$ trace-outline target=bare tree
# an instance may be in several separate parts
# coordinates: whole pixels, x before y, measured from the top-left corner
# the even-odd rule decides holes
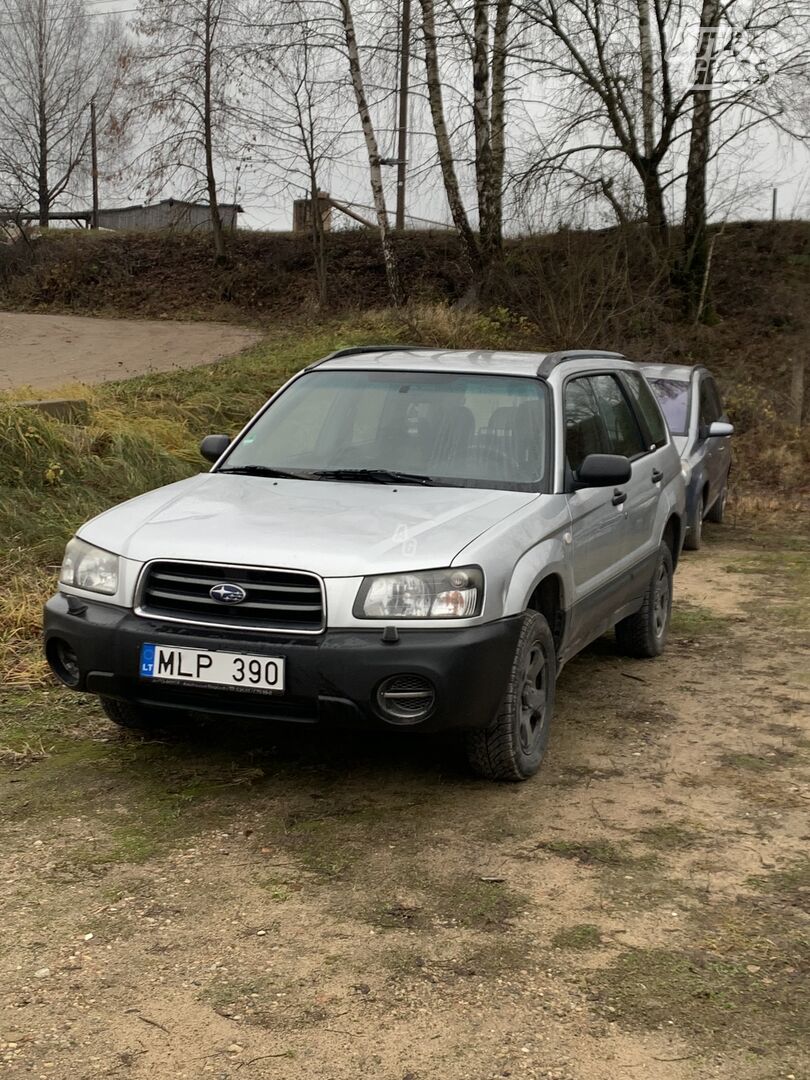
[[[340,10],[351,81],[367,151],[373,202],[378,225],[389,291],[393,304],[398,307],[403,301],[403,291],[395,252],[392,244],[381,169],[381,157],[366,91],[350,0],[340,0]]]
[[[535,28],[534,47],[521,55],[527,66],[545,81],[546,132],[531,149],[523,178],[532,181],[552,173],[568,173],[576,179],[586,175],[596,182],[607,181],[631,170],[644,194],[646,220],[653,232],[665,237],[668,224],[666,199],[688,174],[685,144],[690,137],[693,118],[708,136],[708,125],[718,125],[719,134],[707,161],[763,122],[787,129],[789,86],[807,74],[808,25],[801,0],[722,0],[696,8],[685,1],[635,0],[629,5],[622,0],[518,0],[519,9]],[[695,49],[701,26],[724,27],[716,45],[726,70],[722,83],[709,95],[694,94]],[[737,78],[727,70],[737,63]]]
[[[234,135],[243,120],[234,90],[236,78],[234,66],[239,54],[232,37],[237,22],[230,0],[142,0],[136,25],[140,43],[132,84],[136,95],[135,108],[145,117],[150,144],[137,161],[151,197],[170,183],[179,183],[187,196],[207,195],[215,255],[219,262],[226,257],[224,232],[219,206],[219,185],[224,182],[228,160],[234,160]]]
[[[53,206],[61,197],[72,198],[79,193],[88,174],[91,102],[95,99],[97,112],[102,119],[101,134],[103,138],[117,127],[110,112],[118,90],[125,53],[124,35],[120,24],[115,18],[89,19],[83,0],[0,0],[0,201],[22,207],[35,203],[41,227],[47,227]]]
[[[343,65],[338,65],[313,5],[301,0],[283,0],[274,10],[275,22],[263,30],[266,40],[256,45],[253,72],[258,91],[253,127],[257,130],[251,156],[270,175],[270,183],[292,196],[307,192],[311,211],[309,226],[319,304],[325,307],[328,297],[325,231],[321,190],[328,172],[341,157],[346,121],[351,113],[338,105],[347,87]]]
[[[462,239],[474,277],[474,291],[488,288],[494,267],[501,256],[503,221],[503,189],[506,146],[506,99],[507,69],[510,53],[509,31],[513,0],[473,0],[472,4],[462,0],[445,0],[442,12],[445,25],[454,25],[456,33],[437,33],[435,0],[421,0],[427,94],[441,171],[450,213]],[[440,71],[439,37],[452,44],[448,61],[471,83],[470,105],[472,122],[473,160],[477,201],[478,233],[474,231],[462,198],[458,172],[458,156],[450,139],[444,91],[447,84]],[[467,146],[460,156],[469,157]]]

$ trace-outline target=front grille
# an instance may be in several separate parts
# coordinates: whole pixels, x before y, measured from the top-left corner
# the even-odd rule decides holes
[[[162,561],[150,564],[145,571],[139,595],[138,614],[188,623],[242,629],[318,632],[324,628],[324,605],[320,580],[312,574],[295,571]],[[222,584],[239,586],[246,595],[240,603],[223,603],[210,596],[212,588]]]

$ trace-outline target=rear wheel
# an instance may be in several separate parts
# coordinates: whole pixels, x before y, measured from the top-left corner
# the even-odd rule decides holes
[[[147,731],[156,729],[170,724],[178,715],[174,710],[164,710],[157,708],[151,708],[112,698],[100,697],[100,704],[108,719],[119,726],[127,729]]]
[[[687,529],[684,541],[684,548],[688,550],[699,550],[702,544],[702,532],[705,501],[705,491],[697,501],[694,509],[687,519]]]
[[[724,520],[727,497],[727,478],[722,489],[715,502],[706,515],[706,520],[712,523],[718,524],[722,524]]]
[[[659,550],[658,560],[640,610],[617,624],[615,630],[618,648],[624,654],[640,658],[650,658],[660,655],[665,646],[668,635],[671,614],[673,566],[671,553],[667,544],[662,544]]]
[[[496,716],[487,728],[470,732],[467,738],[468,757],[473,769],[480,775],[494,780],[519,781],[527,779],[536,773],[542,761],[547,744],[555,694],[557,660],[553,638],[546,619],[538,612],[528,611],[523,615],[523,622],[505,694]]]

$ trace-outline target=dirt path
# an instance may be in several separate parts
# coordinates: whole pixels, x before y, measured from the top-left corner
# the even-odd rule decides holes
[[[209,363],[246,348],[259,339],[259,334],[247,328],[225,324],[95,318],[71,316],[0,312],[0,391],[27,385],[39,389],[53,389],[77,382],[94,383],[156,371],[165,371]]]
[[[452,746],[310,733],[201,732],[145,741],[111,732],[93,704],[58,691],[0,695],[0,742],[6,746],[0,791],[3,969],[0,973],[0,1062],[12,1077],[263,1080],[495,1080],[504,1076],[564,1080],[769,1080],[808,1077],[808,976],[810,672],[795,604],[807,590],[807,555],[714,530],[707,550],[686,557],[677,578],[679,608],[666,658],[651,663],[618,658],[608,638],[565,668],[549,756],[538,779],[522,786],[496,786],[468,779]]]

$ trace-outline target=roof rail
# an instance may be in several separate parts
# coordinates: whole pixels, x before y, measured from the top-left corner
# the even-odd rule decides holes
[[[538,377],[545,378],[560,364],[567,361],[577,359],[627,359],[623,354],[609,351],[592,349],[579,349],[553,352],[545,355],[538,368],[537,373]]]
[[[345,356],[381,352],[399,352],[427,348],[426,346],[421,346],[405,344],[399,345],[369,345],[346,347],[336,350],[307,366],[305,370],[309,371],[331,360]]]

